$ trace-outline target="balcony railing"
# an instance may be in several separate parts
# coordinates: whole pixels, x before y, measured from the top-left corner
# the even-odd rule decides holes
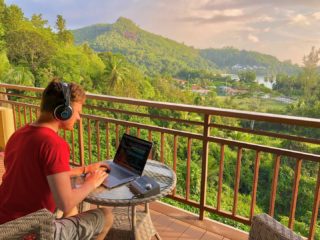
[[[71,144],[71,163],[77,165],[90,163],[112,157],[118,144],[122,133],[126,132],[155,142],[155,146],[149,157],[165,163],[172,166],[178,177],[177,187],[169,197],[174,200],[188,205],[199,214],[199,219],[202,220],[206,214],[212,213],[249,225],[254,214],[259,210],[257,202],[257,194],[264,195],[269,194],[268,206],[261,207],[271,216],[276,216],[277,199],[291,199],[289,212],[287,213],[289,229],[295,229],[295,216],[301,191],[314,193],[313,205],[310,209],[308,239],[314,239],[317,225],[320,194],[320,161],[319,148],[320,120],[316,119],[252,112],[151,101],[92,94],[87,94],[87,100],[81,120],[74,131],[60,133]],[[39,114],[39,106],[40,96],[43,89],[39,88],[5,84],[0,84],[0,95],[4,96],[0,102],[13,108],[15,129],[29,122],[34,121]],[[283,176],[288,178],[287,185],[293,185],[290,194],[279,190],[278,186],[281,167],[285,165],[295,170],[293,176]],[[225,199],[229,192],[224,187],[226,167],[233,168],[232,196],[232,202],[226,203]],[[309,178],[317,180],[308,185],[308,189],[300,189],[299,185],[304,167],[311,169]],[[239,207],[239,201],[246,201],[241,198],[243,192],[250,196],[248,212],[244,213]],[[270,174],[264,172],[260,177],[262,164],[267,164],[269,158],[273,170]],[[251,189],[242,189],[240,183],[248,179],[248,175],[252,176]],[[243,164],[250,165],[251,172],[241,173]],[[269,182],[268,189],[259,188],[259,181]],[[298,209],[303,212],[308,209]],[[310,146],[305,148],[300,146]]]

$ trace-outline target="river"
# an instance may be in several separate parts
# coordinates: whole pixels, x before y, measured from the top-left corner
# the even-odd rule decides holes
[[[267,87],[267,88],[272,89],[272,85],[274,84],[268,81],[265,81],[265,76],[259,75],[257,75],[256,78],[256,82],[259,82],[257,83],[262,84]]]

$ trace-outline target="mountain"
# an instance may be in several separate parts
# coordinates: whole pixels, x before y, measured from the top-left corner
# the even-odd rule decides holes
[[[97,36],[98,36],[106,32],[110,31],[110,30],[112,26],[111,24],[98,24],[94,25],[82,28],[78,30],[74,30],[72,31],[75,39],[75,44],[80,44],[84,42],[93,42]]]
[[[278,73],[283,72],[291,75],[296,74],[300,69],[298,65],[294,65],[289,61],[280,62],[277,58],[273,56],[252,51],[240,50],[236,49],[232,47],[226,47],[221,49],[215,49],[211,48],[209,49],[204,49],[200,51],[200,55],[204,58],[213,63],[217,65],[219,68],[226,69],[231,72],[236,73],[240,70],[244,69],[248,69],[253,70],[259,74],[273,73]]]
[[[96,51],[101,52],[109,51],[115,53],[119,53],[126,56],[129,61],[134,63],[139,66],[152,73],[158,73],[174,75],[182,69],[186,68],[199,69],[214,69],[214,63],[208,61],[200,56],[200,51],[191,47],[176,42],[158,35],[153,34],[143,30],[130,20],[122,17],[121,17],[113,24],[100,24],[78,29],[73,31],[75,42],[79,44],[86,42]]]
[[[184,69],[205,70],[217,71],[217,69],[236,73],[240,70],[247,69],[251,69],[261,74],[276,73],[281,72],[289,74],[295,73],[299,70],[298,66],[293,65],[288,62],[281,62],[272,56],[251,51],[239,50],[233,48],[213,49],[204,49],[200,50],[146,31],[138,27],[135,23],[128,19],[120,17],[114,24],[98,24],[71,31],[73,32],[76,44],[80,44],[87,42],[96,52],[104,52],[108,51],[122,54],[131,62],[137,65],[144,70],[152,74],[166,74],[174,76]]]

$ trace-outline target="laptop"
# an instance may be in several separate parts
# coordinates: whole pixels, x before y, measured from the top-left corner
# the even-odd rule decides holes
[[[113,188],[115,187],[131,181],[141,176],[143,172],[144,168],[152,146],[152,142],[147,141],[127,134],[123,134],[119,145],[114,158],[112,162],[108,163],[111,168],[109,175],[103,183],[104,186],[108,188]]]

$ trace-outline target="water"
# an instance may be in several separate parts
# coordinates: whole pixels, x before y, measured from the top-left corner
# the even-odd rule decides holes
[[[259,75],[257,75],[256,78],[256,82],[259,82],[257,83],[262,84],[267,87],[267,88],[272,89],[272,85],[274,84],[268,81],[265,81],[265,76]]]

